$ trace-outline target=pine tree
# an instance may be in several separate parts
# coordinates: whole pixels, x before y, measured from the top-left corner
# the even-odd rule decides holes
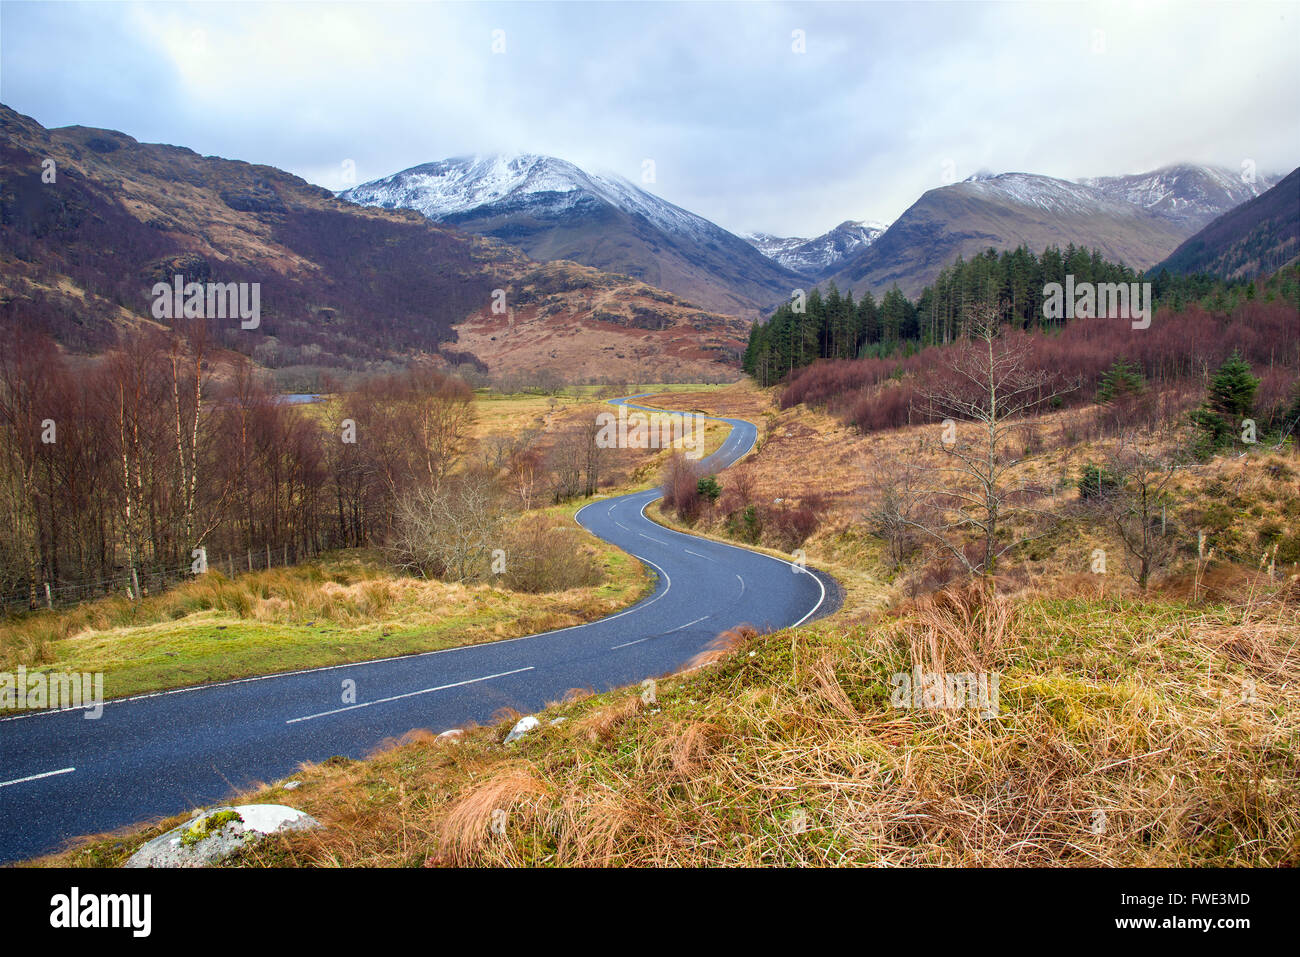
[[[1216,371],[1207,390],[1207,400],[1197,409],[1192,412],[1190,418],[1201,434],[1196,450],[1197,454],[1204,457],[1220,449],[1228,443],[1241,425],[1241,421],[1253,412],[1255,395],[1259,382],[1251,373],[1249,364],[1235,351]]]
[[[1253,410],[1256,390],[1260,381],[1253,376],[1249,364],[1235,351],[1219,368],[1211,381],[1208,392],[1209,404],[1214,411],[1227,418],[1235,420],[1249,416]]]
[[[1122,395],[1137,395],[1145,390],[1145,382],[1140,367],[1126,359],[1117,359],[1101,377],[1097,394],[1097,402],[1107,403]]]

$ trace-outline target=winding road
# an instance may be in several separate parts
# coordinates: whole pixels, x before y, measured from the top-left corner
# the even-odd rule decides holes
[[[303,761],[320,761],[336,753],[361,758],[381,742],[417,727],[440,731],[472,722],[487,723],[501,707],[531,713],[575,688],[608,689],[676,671],[727,629],[746,622],[763,631],[799,624],[831,611],[839,589],[829,577],[759,553],[666,529],[643,514],[661,492],[652,489],[589,503],[575,516],[582,527],[640,559],[658,575],[652,592],[630,608],[591,623],[525,637],[410,656],[241,679],[108,701],[99,720],[87,720],[81,711],[37,712],[0,719],[0,862],[12,862],[56,849],[67,839],[219,802],[240,788],[289,776]],[[704,461],[711,471],[719,471],[748,452],[757,439],[753,423],[725,418],[732,430],[721,447]],[[355,703],[343,703],[342,687],[355,681]]]

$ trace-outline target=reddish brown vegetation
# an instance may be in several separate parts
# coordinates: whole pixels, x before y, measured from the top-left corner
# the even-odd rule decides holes
[[[1100,377],[1120,358],[1136,363],[1147,379],[1148,392],[1115,404],[1102,414],[1129,425],[1151,424],[1189,405],[1195,396],[1203,396],[1205,376],[1237,349],[1261,379],[1256,406],[1265,416],[1285,404],[1287,392],[1300,370],[1300,313],[1286,304],[1252,302],[1239,307],[1230,317],[1193,306],[1178,314],[1159,313],[1149,329],[1133,329],[1127,320],[1078,320],[1057,333],[1006,331],[1008,338],[1024,340],[1029,371],[1049,373],[1043,394],[1074,379],[1080,386],[1063,400],[1069,405],[1093,402]],[[928,349],[903,359],[824,360],[795,372],[779,398],[782,409],[802,403],[827,409],[866,433],[935,419],[922,396],[942,384],[936,380],[944,364],[937,360],[938,351],[969,349],[968,343]]]
[[[208,377],[218,363],[201,323],[184,340],[159,333],[137,335],[97,360],[68,360],[45,337],[20,329],[0,352],[0,488],[11,493],[0,497],[0,596],[44,601],[42,582],[77,598],[111,587],[149,590],[189,573],[193,549],[205,547],[210,565],[226,570],[299,558],[326,548],[374,543],[386,536],[399,499],[412,487],[437,483],[464,451],[472,422],[472,392],[461,382],[424,367],[366,382],[327,410],[292,405],[270,391],[244,357],[220,356],[222,380]]]
[[[663,498],[663,507],[672,510],[681,521],[693,522],[698,519],[707,502],[698,487],[699,481],[705,474],[699,463],[688,459],[678,453],[670,458],[664,470],[662,482]]]

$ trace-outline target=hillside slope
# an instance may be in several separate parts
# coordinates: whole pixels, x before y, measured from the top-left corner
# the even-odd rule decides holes
[[[959,255],[967,258],[988,248],[1007,249],[1024,244],[1037,252],[1049,245],[1073,244],[1101,250],[1103,258],[1138,268],[1148,267],[1168,254],[1197,227],[1180,220],[1113,197],[1093,187],[1037,175],[1010,173],[975,178],[928,191],[867,249],[852,258],[832,277],[841,289],[850,288],[856,295],[868,289],[878,296],[895,284],[911,298]]]
[[[1289,174],[1270,190],[1219,217],[1183,243],[1153,271],[1166,269],[1174,273],[1208,272],[1228,279],[1259,275],[1279,268],[1300,254],[1300,168]]]
[[[216,321],[216,341],[267,366],[361,367],[371,362],[442,352],[460,359],[454,326],[477,314],[492,315],[493,289],[502,289],[511,314],[524,306],[523,286],[534,285],[538,264],[507,244],[435,224],[413,211],[372,209],[340,201],[327,191],[275,168],[199,155],[182,147],[141,143],[120,132],[79,127],[51,129],[0,105],[0,319],[44,331],[75,352],[99,352],[132,327],[162,327],[152,316],[152,285],[180,274],[188,281],[260,283],[261,322],[256,329],[241,329],[238,321]],[[713,314],[642,283],[574,268],[554,270],[542,298],[553,325],[573,324],[617,352],[630,337],[648,356],[668,351],[692,358],[687,369],[720,375],[732,368],[745,323]],[[53,161],[54,182],[42,182],[46,160]],[[599,315],[591,290],[593,282],[603,289]],[[658,330],[653,337],[633,321]]]
[[[798,276],[764,256],[750,244],[700,216],[676,206],[617,176],[591,174],[564,160],[531,154],[459,157],[421,165],[342,192],[340,197],[362,205],[416,210],[431,219],[512,244],[537,260],[565,259],[632,277],[677,294],[714,311],[753,318],[789,295],[799,283]]]

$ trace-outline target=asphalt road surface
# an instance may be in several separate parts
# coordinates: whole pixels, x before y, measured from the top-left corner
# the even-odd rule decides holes
[[[82,711],[40,712],[0,719],[0,863],[20,860],[59,848],[67,839],[220,802],[242,787],[291,775],[300,764],[340,754],[360,759],[381,742],[419,727],[439,732],[471,722],[487,723],[501,707],[531,713],[575,688],[604,690],[676,671],[725,630],[747,622],[763,632],[801,623],[830,612],[839,590],[828,576],[755,552],[668,530],[646,518],[643,510],[661,494],[655,489],[592,502],[576,513],[580,525],[643,561],[658,576],[653,592],[632,607],[595,622],[532,636],[411,656],[236,680],[106,702],[100,719],[88,721]],[[757,438],[754,424],[727,418],[733,431],[706,463],[718,471],[748,452]],[[355,704],[344,703],[343,686],[355,681]]]

